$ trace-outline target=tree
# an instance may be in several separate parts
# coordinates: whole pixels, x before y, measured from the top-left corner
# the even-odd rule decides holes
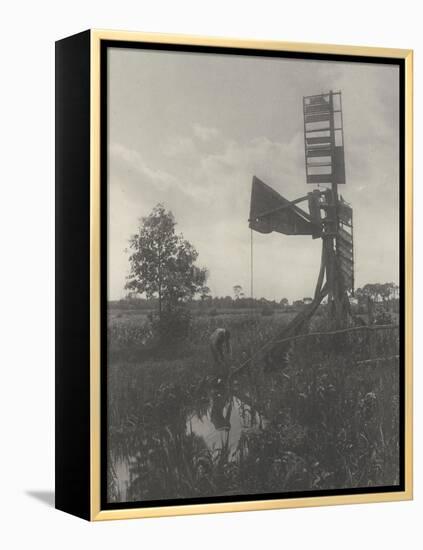
[[[130,270],[125,287],[127,289],[145,295],[149,299],[157,296],[158,300],[159,318],[161,319],[163,309],[172,310],[180,303],[192,298],[204,289],[208,274],[206,269],[195,266],[198,254],[193,245],[183,238],[182,234],[176,234],[175,229],[176,224],[172,211],[167,211],[162,204],[158,204],[153,209],[150,215],[141,219],[138,232],[130,237],[129,244],[131,253],[129,258]]]
[[[289,304],[289,302],[287,298],[282,298],[280,301],[280,305],[284,308],[288,306]]]
[[[243,289],[241,285],[234,285],[233,288],[234,296],[236,300],[240,300],[239,299],[244,297],[244,294]]]
[[[384,302],[388,303],[396,298],[398,287],[394,282],[389,282],[391,283],[385,283],[381,285],[381,296]]]
[[[209,287],[205,286],[204,286],[199,289],[200,298],[202,302],[211,299],[211,292]]]
[[[200,302],[201,306],[202,306],[211,300],[211,292],[209,288],[210,287],[204,286],[199,289]]]

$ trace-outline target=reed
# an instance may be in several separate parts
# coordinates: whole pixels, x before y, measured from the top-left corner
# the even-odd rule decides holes
[[[130,318],[110,325],[109,334],[111,353],[108,368],[108,397],[109,501],[141,501],[226,495],[318,490],[395,485],[399,483],[399,374],[397,329],[348,333],[344,335],[317,335],[294,340],[276,372],[266,372],[259,363],[253,363],[227,384],[219,385],[210,374],[211,368],[208,346],[208,334],[223,322],[232,334],[234,363],[239,363],[278,331],[288,321],[282,317],[236,315],[219,319],[207,316],[195,316],[189,339],[172,358],[144,352],[148,345],[148,327],[134,327]],[[213,446],[190,428],[190,418],[211,418],[211,410],[222,402],[222,412],[236,406],[243,428],[234,446],[222,429],[220,443]],[[128,474],[124,492],[117,472],[119,463],[126,463]]]

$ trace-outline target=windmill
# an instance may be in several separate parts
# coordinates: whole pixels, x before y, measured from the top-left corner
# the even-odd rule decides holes
[[[345,171],[343,124],[341,91],[303,97],[304,141],[306,183],[318,187],[295,200],[288,200],[257,177],[253,176],[249,222],[249,227],[254,231],[265,233],[277,232],[287,235],[309,235],[314,239],[320,239],[322,248],[320,268],[318,272],[316,285],[312,302],[292,320],[279,336],[280,340],[302,331],[323,300],[327,297],[330,318],[333,328],[343,328],[351,322],[351,314],[348,293],[354,294],[353,216],[352,207],[338,193],[338,185],[346,184]],[[307,203],[307,210],[300,207],[300,203]],[[273,351],[277,351],[276,344]]]

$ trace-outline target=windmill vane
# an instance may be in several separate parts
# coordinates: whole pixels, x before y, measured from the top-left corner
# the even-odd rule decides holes
[[[352,324],[352,317],[349,296],[354,294],[353,211],[351,205],[338,195],[338,185],[346,183],[342,105],[341,91],[330,91],[322,94],[303,97],[304,142],[306,183],[318,185],[318,188],[294,200],[289,200],[255,176],[253,178],[250,208],[249,225],[252,230],[266,234],[274,231],[287,235],[309,235],[314,239],[321,239],[322,247],[321,263],[312,302],[285,327],[279,338],[290,336],[303,329],[318,308],[323,299],[327,297],[331,322],[334,328],[342,328]],[[304,202],[308,206],[307,210],[297,205]],[[270,353],[277,351],[277,344]]]
[[[342,106],[341,92],[330,92],[326,94],[303,97],[304,133],[306,180],[308,184],[345,184],[344,140],[343,131]]]

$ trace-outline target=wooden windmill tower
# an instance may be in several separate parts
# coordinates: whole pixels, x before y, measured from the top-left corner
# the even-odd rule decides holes
[[[327,297],[332,328],[343,328],[350,323],[351,317],[348,293],[353,295],[354,291],[353,220],[352,207],[338,195],[338,186],[346,183],[345,176],[344,145],[341,92],[330,92],[303,98],[305,163],[306,183],[318,186],[314,190],[301,197],[291,201],[281,195],[256,177],[253,176],[249,223],[250,228],[261,233],[279,232],[288,235],[309,235],[314,239],[321,238],[322,248],[321,262],[313,300],[284,330],[279,338],[287,337],[304,330],[304,326],[315,312],[323,299]],[[308,204],[308,212],[297,205],[303,202]]]

